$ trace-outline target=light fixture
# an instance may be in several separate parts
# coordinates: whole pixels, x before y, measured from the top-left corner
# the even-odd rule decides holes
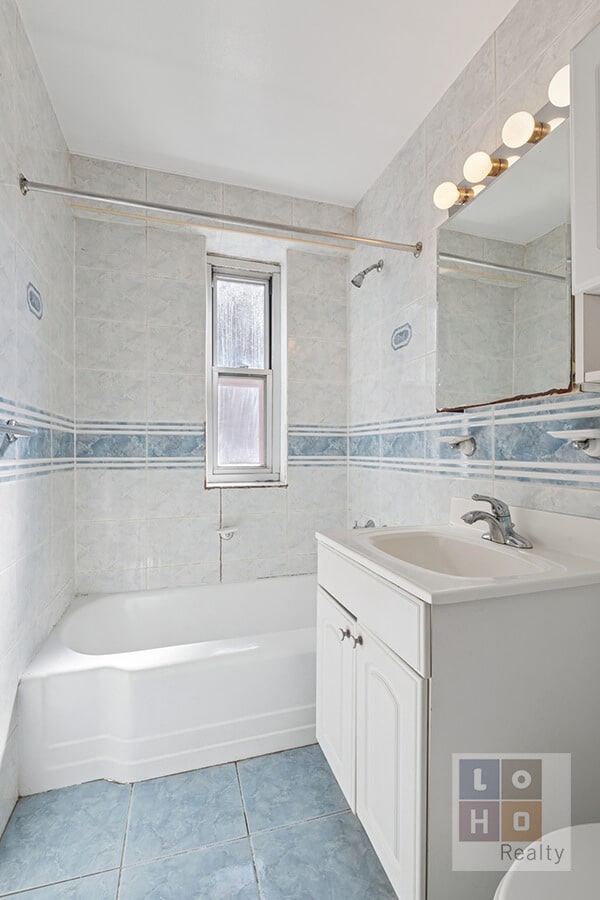
[[[548,121],[548,125],[551,131],[553,131],[566,120],[564,117],[556,117]]]
[[[464,165],[463,169],[463,173],[466,180],[472,183],[476,183],[481,181],[488,176],[496,176],[505,171],[508,166],[508,160],[495,157],[492,157],[484,151],[477,151],[469,156]]]
[[[548,98],[553,105],[559,108],[569,107],[570,103],[570,66],[567,64],[560,69],[553,77],[550,83],[548,91]]]
[[[536,143],[543,139],[549,132],[550,128],[547,124],[536,121],[533,115],[525,111],[521,111],[514,114],[507,119],[502,130],[502,140],[506,146],[515,149],[523,146],[527,143]]]
[[[446,210],[455,205],[459,205],[464,203],[471,199],[476,194],[472,188],[459,187],[452,182],[448,181],[441,184],[437,187],[434,193],[433,200],[436,207],[442,210]]]
[[[485,189],[486,185],[484,184],[475,184],[472,189],[474,194],[472,195],[477,196]]]

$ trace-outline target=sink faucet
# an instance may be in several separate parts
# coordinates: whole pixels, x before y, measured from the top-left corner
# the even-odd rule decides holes
[[[499,499],[474,493],[471,498],[476,501],[484,501],[490,503],[492,507],[492,513],[482,510],[473,510],[464,514],[461,518],[468,524],[472,524],[478,521],[486,521],[490,530],[482,535],[482,539],[518,548],[527,549],[532,547],[532,543],[528,540],[515,532],[508,505]]]

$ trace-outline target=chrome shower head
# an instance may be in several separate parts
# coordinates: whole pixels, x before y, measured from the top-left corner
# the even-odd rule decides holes
[[[382,258],[378,262],[366,268],[360,272],[353,278],[352,277],[351,282],[355,287],[360,288],[363,282],[366,275],[373,270],[377,270],[379,273],[382,270],[384,263]]]

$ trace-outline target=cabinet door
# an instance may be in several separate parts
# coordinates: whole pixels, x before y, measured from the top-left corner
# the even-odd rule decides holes
[[[572,290],[574,294],[582,292],[596,293],[600,291],[600,106],[600,27],[596,27],[573,51],[571,59],[571,188],[573,280]]]
[[[354,664],[355,654],[352,649],[350,634],[356,634],[356,621],[323,590],[319,589],[317,612],[317,677],[316,734],[324,754],[350,806],[354,811],[355,805],[355,747]]]
[[[357,813],[400,900],[421,900],[424,896],[426,753],[427,681],[412,670],[365,629],[359,628],[363,643],[355,650],[357,691],[356,710],[357,734],[356,788]]]

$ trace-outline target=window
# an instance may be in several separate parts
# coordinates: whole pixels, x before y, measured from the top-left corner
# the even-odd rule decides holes
[[[282,481],[281,349],[280,273],[278,265],[209,256],[208,274],[207,357],[207,417],[206,440],[207,484],[245,484]]]

